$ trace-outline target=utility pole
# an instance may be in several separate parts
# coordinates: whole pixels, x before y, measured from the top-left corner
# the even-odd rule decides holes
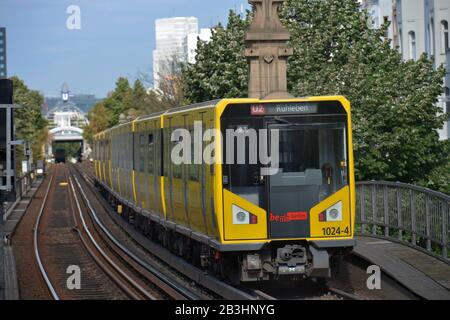
[[[249,88],[249,98],[274,99],[294,98],[287,92],[287,59],[293,55],[293,49],[286,46],[290,38],[290,33],[281,23],[278,12],[280,6],[285,0],[248,0],[253,7],[254,16],[246,35],[246,40],[247,48],[244,53],[248,60],[250,69]]]

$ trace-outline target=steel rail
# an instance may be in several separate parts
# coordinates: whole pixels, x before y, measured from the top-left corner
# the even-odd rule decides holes
[[[84,229],[90,241],[94,246],[95,248],[114,270],[118,273],[141,294],[147,298],[151,300],[157,300],[157,298],[147,292],[147,290],[140,285],[118,266],[104,251],[100,246],[93,236],[89,229],[83,216],[81,208],[71,177],[69,177],[69,183],[71,187],[72,191],[77,207],[80,218]],[[126,291],[128,291],[126,285],[122,282],[117,279],[113,279],[120,287]],[[86,241],[80,233],[83,243],[86,245]],[[133,298],[137,300],[140,298],[132,294]]]
[[[332,288],[330,286],[327,290],[333,293],[341,296],[349,300],[364,300],[359,297],[353,294],[351,294],[336,288]]]
[[[212,276],[204,273],[204,271],[193,266],[187,262],[176,256],[158,244],[146,238],[144,244],[141,237],[137,238],[130,233],[130,228],[128,224],[122,220],[118,220],[116,216],[111,216],[115,221],[128,235],[149,252],[188,278],[189,278],[199,285],[221,296],[226,299],[235,300],[257,300],[262,298],[261,296],[246,292],[223,282]],[[107,211],[112,210],[102,201],[107,201],[102,198],[100,201]],[[88,180],[80,172],[81,169],[75,167],[83,179]],[[94,189],[93,191],[94,195],[98,197]]]
[[[43,217],[44,210],[46,206],[49,193],[51,188],[53,184],[54,177],[56,173],[56,167],[53,172],[48,186],[42,203],[34,229],[33,244],[34,242],[34,252],[36,260],[42,276],[45,282],[47,287],[51,294],[54,300],[60,300],[60,298],[51,282],[46,270],[42,262],[38,246],[38,238],[39,228],[42,215]]]
[[[185,288],[181,286],[171,279],[144,261],[129,250],[118,240],[111,233],[103,224],[98,217],[82,187],[77,177],[74,174],[75,181],[82,195],[94,221],[98,226],[105,234],[109,239],[112,242],[123,252],[139,265],[152,274],[172,289],[181,294],[185,297],[191,300],[197,300],[200,298],[195,294]]]

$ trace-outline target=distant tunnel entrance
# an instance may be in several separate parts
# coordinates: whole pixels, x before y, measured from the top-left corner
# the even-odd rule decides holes
[[[53,155],[55,163],[78,162],[82,161],[83,149],[83,141],[62,141],[64,142],[55,141],[52,147],[53,151]]]

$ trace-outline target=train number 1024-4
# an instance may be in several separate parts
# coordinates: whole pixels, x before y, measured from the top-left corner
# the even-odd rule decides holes
[[[343,234],[348,235],[349,235],[349,227],[347,226],[346,228],[342,228],[342,230],[340,227],[334,228],[336,227],[330,227],[322,228],[323,234],[323,235],[328,236],[339,236]]]

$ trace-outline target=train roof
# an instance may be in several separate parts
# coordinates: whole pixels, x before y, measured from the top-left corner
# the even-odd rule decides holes
[[[252,98],[229,98],[212,100],[200,103],[193,104],[174,108],[164,111],[162,111],[139,117],[137,119],[124,123],[115,126],[97,134],[93,136],[95,138],[103,134],[106,134],[115,129],[126,126],[131,126],[135,123],[142,121],[158,118],[162,116],[176,114],[182,112],[196,109],[200,109],[208,107],[217,106],[222,102],[235,103],[259,103],[282,102],[290,102],[301,101],[305,102],[310,101],[340,101],[348,112],[350,111],[350,104],[348,100],[343,96],[337,95],[331,96],[316,96],[296,98],[286,99],[263,100]]]

